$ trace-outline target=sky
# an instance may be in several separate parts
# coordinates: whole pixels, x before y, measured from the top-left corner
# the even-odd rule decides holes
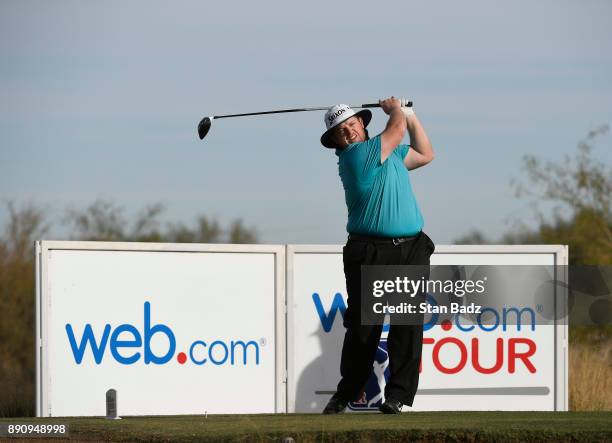
[[[343,243],[346,238],[346,207],[335,154],[318,143],[324,129],[323,112],[315,112],[216,120],[204,142],[197,138],[196,125],[203,116],[302,107],[368,103],[392,95],[413,100],[415,110],[432,141],[437,158],[430,165],[409,173],[425,222],[425,230],[437,244],[449,243],[476,228],[492,239],[534,219],[527,200],[515,198],[510,180],[524,178],[521,159],[527,153],[545,160],[561,161],[592,128],[612,123],[612,1],[323,2],[270,2],[136,1],[125,2],[7,1],[0,2],[0,226],[7,218],[7,201],[41,206],[56,223],[67,207],[84,208],[98,198],[116,203],[130,216],[149,204],[163,203],[165,221],[190,223],[199,215],[217,218],[224,226],[237,217],[256,229],[261,243]],[[612,164],[612,134],[599,138],[594,155],[602,162]],[[375,110],[369,134],[380,133],[387,121],[382,111]],[[58,221],[48,239],[65,236]]]

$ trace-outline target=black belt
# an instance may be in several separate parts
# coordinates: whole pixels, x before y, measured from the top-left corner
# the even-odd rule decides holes
[[[394,238],[386,237],[368,236],[352,234],[349,234],[348,239],[351,241],[357,241],[388,244],[398,245],[405,242],[411,241],[417,238],[420,234],[408,237],[398,237]]]

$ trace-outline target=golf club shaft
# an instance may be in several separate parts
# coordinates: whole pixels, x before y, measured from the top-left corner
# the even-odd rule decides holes
[[[302,108],[279,110],[248,113],[232,114],[211,116],[215,119],[234,117],[249,116],[270,114],[289,113],[296,112],[315,111],[328,110],[330,107],[313,107],[309,108]],[[349,107],[353,108],[377,108],[381,106],[377,103],[370,104],[363,104]],[[407,107],[412,107],[412,103],[411,101],[407,103]]]

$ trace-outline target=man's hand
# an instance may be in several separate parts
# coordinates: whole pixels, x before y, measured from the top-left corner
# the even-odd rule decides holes
[[[379,100],[379,103],[384,112],[390,117],[385,129],[381,134],[381,163],[383,163],[400,143],[404,136],[407,128],[406,119],[402,111],[400,100],[393,97],[383,100]]]
[[[412,107],[401,107],[402,111],[408,120],[411,117],[411,116],[415,116],[415,113]],[[408,121],[407,119],[407,123]]]
[[[388,115],[392,115],[391,114],[394,109],[401,109],[401,104],[400,100],[392,96],[392,97],[383,100],[379,100],[379,103],[384,112]]]

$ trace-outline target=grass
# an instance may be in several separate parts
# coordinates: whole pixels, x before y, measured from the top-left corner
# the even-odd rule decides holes
[[[596,350],[590,347],[574,347],[570,352],[570,378],[569,387],[570,409],[580,411],[612,410],[612,363],[612,345],[602,350]]]
[[[393,416],[379,414],[345,414],[334,416],[326,416],[311,414],[241,415],[183,416],[161,417],[128,417],[115,421],[93,418],[0,419],[0,423],[28,422],[65,423],[69,425],[71,440],[122,441],[222,441],[232,442],[259,441],[263,442],[280,441],[286,437],[291,437],[297,442],[323,441],[328,442],[395,442],[406,441],[429,442],[446,442],[465,441],[476,442],[495,441],[499,442],[582,441],[612,441],[612,414],[603,412],[416,412]]]
[[[569,388],[570,410],[577,411],[590,411],[603,410],[612,411],[612,325],[598,327],[588,326],[581,326],[570,328],[569,367]]]

